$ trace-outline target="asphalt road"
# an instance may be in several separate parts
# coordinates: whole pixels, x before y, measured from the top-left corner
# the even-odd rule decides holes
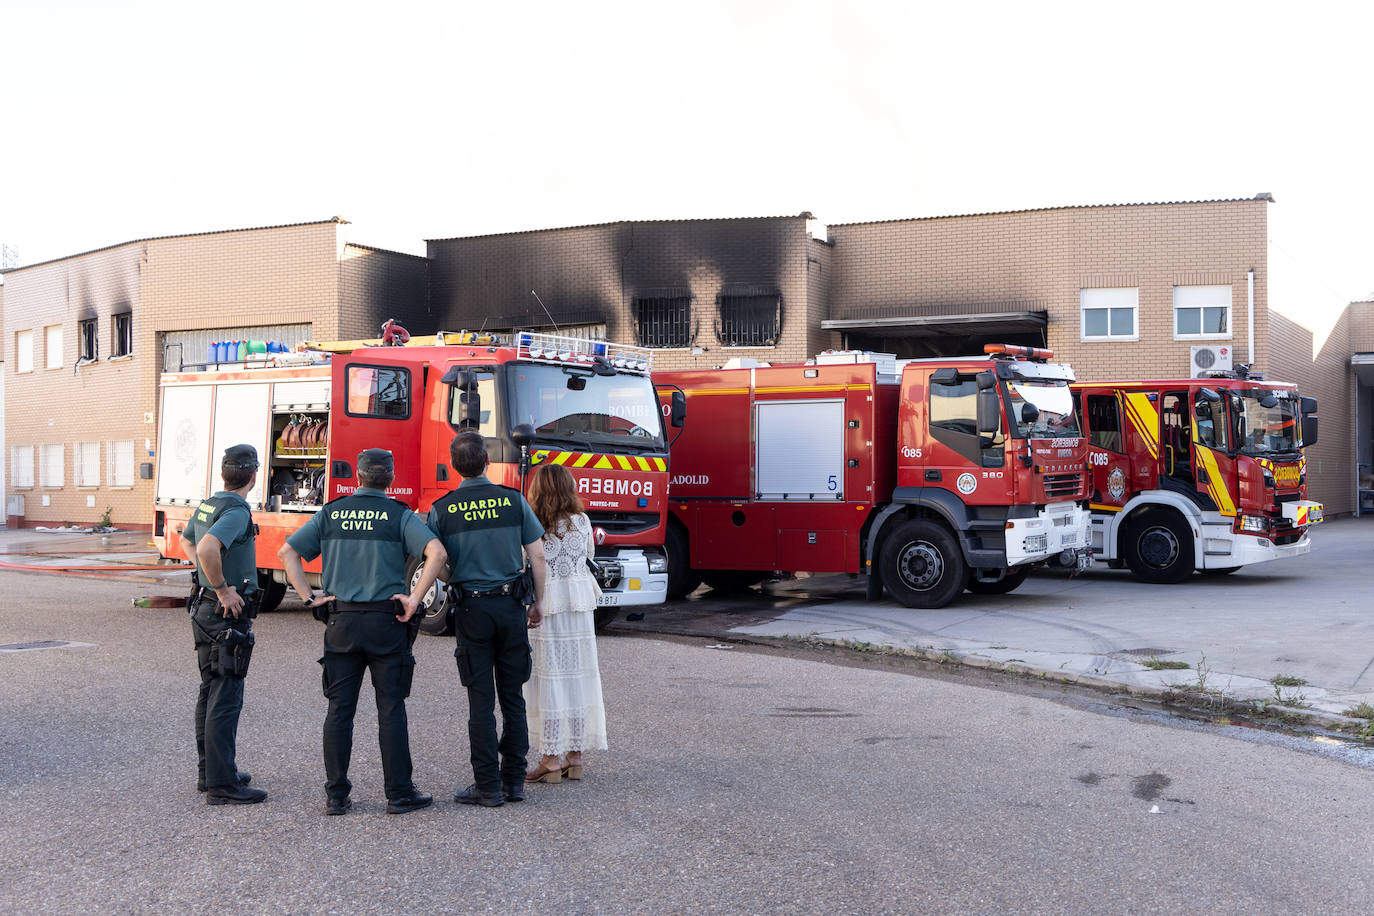
[[[464,709],[447,640],[423,639],[410,711],[417,784],[438,797],[434,808],[404,816],[385,815],[372,708],[361,703],[352,776],[356,806],[347,818],[323,817],[319,676],[320,626],[299,610],[262,616],[240,735],[240,763],[272,797],[262,806],[209,808],[194,790],[194,656],[184,612],[129,607],[130,584],[0,572],[0,644],[53,638],[91,645],[0,654],[0,858],[0,907],[9,912],[752,912],[1312,912],[1365,909],[1374,892],[1374,772],[1288,748],[1094,705],[929,677],[639,636],[611,636],[600,641],[612,750],[589,755],[586,780],[535,788],[528,803],[490,810],[453,805],[447,795],[469,781]]]

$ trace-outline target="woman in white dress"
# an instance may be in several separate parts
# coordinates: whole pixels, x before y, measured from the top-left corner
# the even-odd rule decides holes
[[[543,543],[547,572],[543,602],[543,624],[530,632],[533,662],[532,673],[524,688],[531,747],[541,751],[540,763],[527,773],[527,782],[557,783],[564,777],[582,779],[584,750],[607,749],[605,719],[595,636],[594,613],[600,590],[586,562],[595,553],[592,526],[577,495],[573,477],[562,465],[546,464],[537,469],[529,488],[529,503],[545,530]]]

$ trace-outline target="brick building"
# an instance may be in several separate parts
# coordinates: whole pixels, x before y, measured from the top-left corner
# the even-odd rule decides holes
[[[22,511],[11,505],[10,524],[43,525],[97,522],[106,511],[121,528],[150,524],[159,373],[206,361],[208,344],[215,340],[268,339],[294,344],[308,339],[371,336],[386,316],[414,325],[431,323],[425,308],[426,259],[344,242],[342,218],[311,223],[145,239],[5,271],[3,288],[5,430],[8,494],[22,498]]]
[[[1,289],[9,492],[24,496],[26,524],[96,520],[108,504],[120,525],[146,524],[153,491],[140,472],[155,442],[157,374],[163,369],[203,361],[206,345],[216,339],[268,338],[286,341],[374,336],[382,319],[393,316],[417,335],[438,330],[540,328],[652,346],[659,368],[711,367],[738,356],[773,362],[798,361],[829,347],[870,348],[908,357],[979,352],[987,341],[1048,345],[1084,379],[1189,376],[1201,355],[1222,356],[1300,385],[1321,400],[1322,436],[1310,454],[1313,493],[1335,514],[1356,511],[1358,463],[1373,463],[1374,306],[1354,304],[1315,359],[1310,331],[1268,307],[1267,195],[1250,199],[1075,207],[824,226],[809,213],[780,217],[628,222],[427,241],[427,259],[343,242],[341,220],[138,241],[8,271]]]

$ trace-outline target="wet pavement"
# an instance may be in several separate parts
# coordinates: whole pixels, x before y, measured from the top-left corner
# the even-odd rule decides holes
[[[643,620],[621,618],[612,625],[612,632],[662,632],[730,639],[823,642],[866,650],[899,650],[980,667],[1003,668],[1035,676],[1157,694],[1181,685],[1243,701],[1337,715],[1362,703],[1374,704],[1374,563],[1374,524],[1368,519],[1338,519],[1315,528],[1313,550],[1307,556],[1251,566],[1228,576],[1195,576],[1177,585],[1151,585],[1100,564],[1078,576],[1056,571],[1034,572],[1019,589],[1003,597],[966,594],[941,610],[908,609],[889,599],[866,602],[862,578],[831,575],[777,582],[734,595],[702,588],[685,600],[645,610]],[[1152,669],[1157,662],[1187,664],[1187,668]]]

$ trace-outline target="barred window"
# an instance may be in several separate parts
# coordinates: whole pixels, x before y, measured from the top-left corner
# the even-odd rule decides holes
[[[79,364],[88,363],[98,358],[97,327],[96,318],[79,321],[78,328]]]
[[[132,316],[130,312],[112,315],[112,357],[117,357],[131,355],[133,342],[132,327]]]
[[[695,329],[691,319],[691,295],[640,296],[631,301],[639,346],[667,348],[692,346],[695,336]]]
[[[780,329],[780,296],[775,293],[724,294],[718,295],[719,317],[716,327],[716,335],[721,345],[737,347],[768,347],[776,345]]]

